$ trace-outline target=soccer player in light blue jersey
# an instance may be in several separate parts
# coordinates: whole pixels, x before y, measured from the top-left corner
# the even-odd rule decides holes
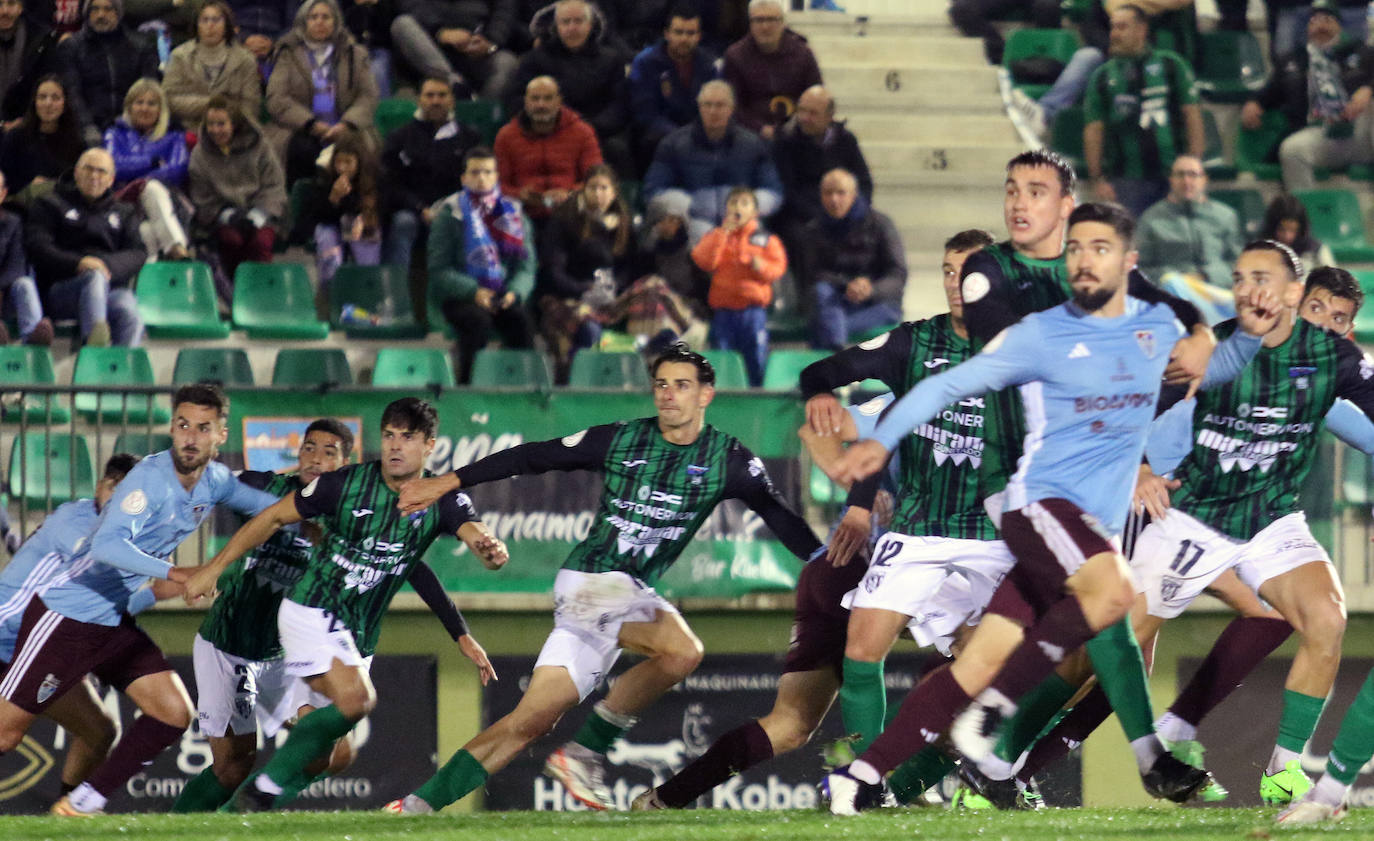
[[[1016,701],[1049,674],[1065,655],[1125,615],[1133,595],[1130,576],[1114,536],[1121,529],[1170,350],[1185,332],[1169,309],[1126,297],[1126,275],[1137,257],[1131,246],[1133,220],[1117,205],[1086,204],[1071,214],[1067,252],[1073,300],[1028,317],[999,335],[976,357],[919,385],[894,407],[871,440],[859,442],[847,452],[842,473],[855,479],[877,471],[903,435],[953,400],[1017,384],[1028,422],[1024,453],[1011,479],[1000,516],[1002,534],[1018,561],[993,597],[982,622],[953,666],[934,671],[905,701],[891,725],[858,760],[824,780],[834,814],[853,814],[881,799],[881,776],[948,729],[963,708],[970,708],[952,730],[955,745],[974,760],[989,752],[1001,721],[1016,711]],[[1215,351],[1203,386],[1235,377],[1259,348],[1259,337],[1274,325],[1280,311],[1274,296],[1265,292],[1242,305],[1241,330]],[[1151,733],[1152,747],[1136,751],[1146,788],[1156,796],[1185,801],[1211,779],[1207,772],[1185,766],[1163,751]]]
[[[90,673],[128,695],[143,712],[123,735],[113,752],[82,784],[52,807],[56,815],[84,815],[102,811],[108,797],[183,733],[194,711],[184,686],[154,642],[133,622],[130,605],[151,577],[183,585],[193,571],[167,562],[180,543],[199,527],[217,503],[252,515],[276,501],[274,497],[239,483],[225,465],[213,461],[227,435],[228,399],[216,385],[198,384],[180,387],[173,398],[172,448],[145,458],[120,484],[102,514],[82,558],[30,602],[25,612],[13,662],[0,684],[0,750],[12,750],[35,718]]]

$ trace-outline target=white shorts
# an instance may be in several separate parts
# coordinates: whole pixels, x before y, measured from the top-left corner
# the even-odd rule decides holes
[[[299,679],[286,675],[282,658],[264,661],[249,660],[223,652],[197,634],[193,644],[193,663],[196,683],[199,730],[206,737],[253,734],[260,725],[264,737],[272,737],[293,717],[299,705],[295,703]]]
[[[367,668],[371,658],[364,658],[359,652],[351,631],[331,614],[323,609],[304,606],[283,598],[278,615],[278,629],[284,652],[284,668],[287,675],[299,677],[310,677],[328,672],[336,659],[345,665]]]
[[[622,624],[629,622],[649,622],[654,620],[659,610],[677,614],[677,609],[652,588],[627,573],[619,572],[590,573],[560,568],[554,583],[554,628],[541,650],[535,666],[561,666],[566,668],[578,691],[580,699],[585,699],[610,670],[621,652],[618,637]]]
[[[1286,515],[1267,526],[1246,542],[1223,534],[1178,509],[1170,509],[1163,520],[1151,522],[1139,535],[1131,563],[1137,591],[1146,594],[1150,616],[1174,618],[1225,571],[1234,567],[1243,582],[1257,593],[1265,581],[1308,563],[1330,561],[1326,551],[1312,536],[1301,511]]]
[[[948,657],[955,633],[962,625],[976,625],[996,588],[1015,563],[1015,559],[1002,541],[913,536],[888,531],[877,543],[868,571],[857,587],[843,597],[842,604],[846,609],[869,608],[889,610],[911,617],[908,627],[916,641],[923,646],[933,645]]]

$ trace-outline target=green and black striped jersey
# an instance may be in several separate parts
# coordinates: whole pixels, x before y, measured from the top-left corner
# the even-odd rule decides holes
[[[1084,119],[1086,123],[1100,122],[1104,124],[1102,172],[1109,176],[1139,179],[1162,179],[1167,176],[1177,155],[1186,152],[1188,147],[1184,107],[1200,104],[1196,83],[1188,61],[1170,50],[1152,49],[1142,56],[1132,57],[1112,56],[1091,75],[1084,94]]]
[[[805,560],[820,544],[804,521],[786,507],[774,489],[761,460],[734,438],[706,424],[694,442],[680,446],[665,440],[654,417],[592,427],[561,439],[524,444],[496,453],[456,471],[464,487],[512,476],[558,470],[592,470],[604,474],[604,486],[590,533],[572,551],[563,568],[589,572],[621,571],[652,584],[675,560],[721,500],[737,497],[759,514],[770,529],[792,551]]]
[[[287,597],[296,603],[325,610],[351,631],[360,652],[366,657],[375,651],[381,619],[392,599],[437,536],[455,534],[464,523],[478,519],[468,495],[458,492],[444,495],[433,507],[405,516],[397,508],[398,494],[384,483],[380,461],[371,461],[325,474],[295,494],[295,506],[304,519],[316,519],[326,532],[320,544],[314,547],[304,575]]]
[[[1173,473],[1182,486],[1171,495],[1173,505],[1231,537],[1246,540],[1280,517],[1300,510],[1299,492],[1312,463],[1325,416],[1337,398],[1346,398],[1367,414],[1374,416],[1374,363],[1350,341],[1298,319],[1288,340],[1276,347],[1262,347],[1254,360],[1233,381],[1199,394],[1193,417],[1192,449]],[[1234,333],[1237,323],[1231,320],[1215,327],[1219,339]]]
[[[937,417],[913,430],[902,442],[898,457],[899,482],[891,529],[902,534],[986,540],[997,539],[995,528],[987,517],[978,490],[977,474],[984,452],[984,397],[973,397],[945,407]],[[956,334],[948,313],[925,320],[905,323],[892,331],[812,364],[801,373],[800,384],[806,398],[849,383],[870,378],[881,380],[899,398],[924,380],[972,357],[971,341]]]
[[[250,660],[268,660],[281,656],[282,652],[277,627],[277,613],[283,594],[290,591],[302,577],[309,559],[312,545],[297,529],[283,529],[223,572],[217,582],[218,595],[208,611],[199,629],[200,636],[223,652]],[[297,474],[274,474],[269,472],[245,471],[239,475],[240,482],[279,497],[300,490],[301,484]]]

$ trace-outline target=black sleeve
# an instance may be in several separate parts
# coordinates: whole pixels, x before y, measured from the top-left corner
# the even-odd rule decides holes
[[[589,428],[560,439],[527,443],[495,453],[455,471],[463,487],[525,474],[536,474],[551,471],[602,470],[617,424],[609,424]]]
[[[882,480],[887,468],[885,468],[864,479],[857,481],[852,484],[846,499],[846,505],[863,508],[871,512],[875,503],[877,493],[881,488]]]
[[[463,616],[445,590],[432,568],[422,561],[416,561],[412,568],[408,581],[425,603],[440,621],[454,642],[469,632]]]
[[[1342,337],[1337,337],[1337,377],[1336,396],[1347,399],[1367,415],[1374,418],[1374,360],[1364,353],[1352,342]]]
[[[1173,295],[1152,283],[1137,269],[1133,269],[1128,277],[1128,294],[1147,303],[1161,303],[1170,307],[1178,319],[1189,332],[1198,324],[1202,322],[1201,314],[1195,305],[1188,301]]]
[[[843,386],[869,378],[879,379],[895,392],[902,387],[911,352],[911,332],[905,324],[881,337],[847,348],[809,365],[800,373],[799,382],[803,398],[807,399]]]
[[[796,556],[805,561],[822,545],[804,519],[787,507],[772,485],[762,461],[741,444],[736,443],[728,456],[725,496],[742,501],[760,516],[771,531]]]
[[[244,470],[236,476],[240,482],[256,490],[265,491],[269,483],[275,478],[276,474],[269,471],[258,471]]]
[[[437,503],[439,508],[441,527],[444,532],[450,534],[456,534],[459,528],[465,523],[479,519],[473,503],[467,494],[459,492],[453,492],[440,498]]]
[[[1001,332],[1019,321],[1021,316],[1012,305],[1014,291],[997,261],[989,254],[981,251],[968,256],[960,273],[965,323],[971,337],[982,343],[988,342]]]
[[[320,476],[310,484],[294,493],[296,508],[303,520],[334,512],[338,509],[344,485],[344,478],[351,472],[349,468],[344,468]]]

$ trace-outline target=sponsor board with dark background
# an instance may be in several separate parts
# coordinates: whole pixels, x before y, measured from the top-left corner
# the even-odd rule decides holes
[[[1222,806],[1260,806],[1259,782],[1277,737],[1286,677],[1292,661],[1285,658],[1270,658],[1261,664],[1231,696],[1214,710],[1199,726],[1198,738],[1207,749],[1206,766],[1231,793]],[[1341,663],[1335,687],[1326,705],[1316,731],[1302,757],[1303,770],[1315,781],[1324,771],[1328,753],[1344,716],[1374,664],[1371,658],[1344,658]],[[1351,805],[1357,807],[1374,806],[1374,766],[1374,762],[1365,765],[1351,793]],[[1178,662],[1178,679],[1180,688],[1192,677],[1201,662],[1200,658],[1184,657]]]
[[[607,754],[607,779],[618,809],[627,809],[631,800],[646,788],[666,780],[708,749],[715,739],[752,718],[764,716],[772,708],[782,664],[780,655],[708,654],[694,674],[660,699]],[[724,783],[699,801],[699,807],[757,810],[817,807],[816,784],[824,774],[822,747],[843,735],[837,703],[809,745],[746,771]],[[604,695],[604,685],[576,710],[565,716],[554,731],[517,756],[510,766],[487,781],[486,807],[495,810],[579,810],[585,808],[568,796],[560,784],[541,774],[544,761],[552,750],[573,737],[594,702]],[[529,679],[534,657],[494,657],[492,662],[503,679],[484,692],[483,720],[490,723],[513,709]],[[1081,765],[1076,751],[1044,778],[1047,800],[1054,805],[1081,804]],[[890,714],[900,703],[921,671],[924,658],[920,653],[897,653],[887,661],[886,676]],[[612,682],[637,660],[623,657],[612,671]]]
[[[371,674],[380,698],[375,712],[355,729],[356,762],[339,776],[315,783],[292,808],[308,810],[375,809],[408,792],[434,773],[437,766],[436,663],[431,656],[388,656],[375,658]],[[59,796],[60,772],[66,749],[66,734],[45,718],[38,719],[18,749],[0,756],[0,814],[43,814]],[[186,783],[210,763],[210,747],[194,725],[178,743],[169,748],[110,799],[108,812],[167,812]],[[117,714],[125,730],[133,720],[134,706],[112,689],[101,692],[106,708]],[[196,690],[190,656],[175,656],[169,658],[194,698]],[[258,766],[264,764],[278,743],[270,741],[260,750]]]

